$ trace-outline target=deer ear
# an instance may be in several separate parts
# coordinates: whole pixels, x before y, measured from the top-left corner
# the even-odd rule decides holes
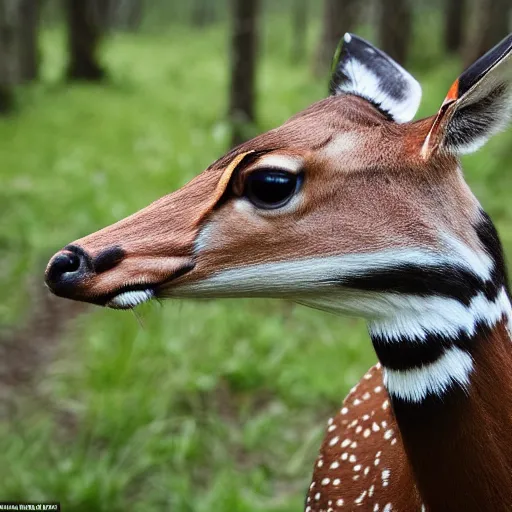
[[[476,151],[493,135],[505,127],[512,117],[512,34],[502,41],[473,64],[453,83],[431,127],[422,149],[423,156],[427,156],[438,148],[453,154],[466,154]]]
[[[390,57],[363,39],[351,34],[347,33],[339,45],[334,58],[330,89],[331,95],[348,94],[353,94],[361,97],[369,101],[395,121],[399,123],[404,123],[412,120],[418,109],[421,98],[421,86],[412,76]]]

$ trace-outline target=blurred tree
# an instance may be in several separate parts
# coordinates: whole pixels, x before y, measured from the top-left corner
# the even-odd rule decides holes
[[[20,56],[20,41],[19,34],[22,18],[21,4],[20,0],[2,0],[0,3],[0,114],[5,114],[12,110],[13,104],[13,88],[21,81]]]
[[[138,29],[142,20],[143,11],[144,9],[143,0],[107,0],[104,4],[103,10],[98,13],[99,17],[98,21],[100,25],[107,29],[117,29],[134,31]]]
[[[232,145],[236,146],[246,139],[245,134],[247,125],[254,122],[255,84],[255,78],[258,34],[259,0],[232,0],[232,28],[231,51],[231,78],[229,112],[229,116],[232,126]]]
[[[358,0],[324,0],[324,8],[321,37],[319,46],[316,55],[313,67],[314,74],[321,77],[329,67],[338,44],[345,33],[352,30],[357,22],[360,3]]]
[[[20,44],[19,48],[20,54],[20,80],[27,81],[35,80],[38,76],[39,72],[39,57],[38,34],[38,29],[40,14],[41,0],[20,0],[21,18],[20,30],[19,34],[20,40]]]
[[[216,18],[216,14],[215,3],[211,0],[193,0],[192,8],[191,19],[193,25],[198,27],[202,27],[214,22]]]
[[[96,81],[105,78],[105,72],[98,60],[98,49],[109,23],[110,5],[109,0],[64,0],[65,4],[68,26],[69,53],[70,53],[67,75],[70,80],[79,80]]]
[[[142,21],[144,6],[143,0],[130,0],[129,7],[126,11],[125,23],[127,29],[134,31],[139,28]]]
[[[475,6],[473,14],[474,29],[470,31],[465,50],[465,57],[466,65],[470,65],[507,35],[509,31],[510,12],[512,4],[511,0],[475,0]]]
[[[457,53],[462,49],[465,32],[465,16],[467,4],[466,0],[446,0],[445,7],[445,21],[444,30],[445,48],[450,53]]]
[[[380,45],[383,50],[400,64],[405,65],[407,58],[411,36],[412,24],[412,9],[411,0],[381,0],[380,5],[380,11],[378,24]]]
[[[292,42],[291,55],[292,61],[297,62],[303,59],[306,51],[307,28],[308,16],[308,0],[293,0],[293,29],[292,36],[293,38]]]
[[[0,0],[0,113],[9,112],[13,106],[13,87],[25,81],[34,80],[38,74],[38,38],[39,0]]]

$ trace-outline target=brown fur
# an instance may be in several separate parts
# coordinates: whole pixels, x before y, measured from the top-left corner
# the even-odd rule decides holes
[[[502,321],[491,334],[479,338],[474,355],[476,363],[470,397],[455,401],[435,414],[423,413],[414,421],[395,417],[389,396],[384,388],[381,365],[374,366],[349,393],[337,415],[330,420],[315,468],[306,504],[310,512],[351,510],[374,511],[377,504],[381,512],[387,504],[391,504],[392,510],[407,512],[421,511],[421,506],[436,512],[454,512],[508,511],[512,509],[512,444],[510,440],[510,427],[512,423],[512,383],[508,372],[502,369],[512,366],[512,350],[510,337]],[[383,479],[383,471],[389,471],[389,478]]]
[[[442,246],[441,233],[451,234],[476,250],[480,244],[472,227],[479,214],[479,205],[462,178],[456,158],[437,152],[426,160],[421,157],[421,148],[434,119],[399,125],[389,121],[370,104],[355,96],[337,96],[320,101],[279,127],[231,151],[187,185],[124,220],[73,243],[94,258],[110,247],[119,247],[125,257],[112,268],[89,276],[66,293],[71,299],[94,300],[134,282],[156,286],[158,291],[180,296],[183,285],[200,282],[219,271],[255,264],[374,251],[390,248],[424,247],[436,251]],[[508,432],[512,394],[508,373],[499,370],[510,366],[509,340],[503,327],[476,352],[477,366],[474,397],[424,424],[408,430],[405,424],[398,427],[391,409],[382,407],[388,400],[380,368],[375,368],[346,399],[347,414],[338,413],[323,444],[307,506],[314,512],[337,510],[337,500],[343,500],[343,510],[385,510],[386,505],[405,512],[421,510],[418,488],[428,509],[438,511],[508,510],[511,505],[511,451]],[[262,212],[236,197],[243,188],[243,177],[271,155],[289,155],[301,160],[305,182],[295,202],[277,212]],[[189,265],[195,269],[171,282],[166,282],[179,268]],[[207,228],[208,241],[198,250],[196,243]],[[356,461],[342,459],[345,452],[356,457]],[[478,470],[486,467],[487,475],[480,478]]]
[[[123,285],[134,283],[161,284],[181,266],[194,263],[195,269],[172,283],[173,293],[178,293],[180,285],[199,281],[217,271],[264,262],[373,251],[399,246],[438,248],[440,229],[458,236],[474,247],[478,246],[477,240],[471,237],[471,224],[477,215],[478,205],[457,169],[457,161],[452,157],[440,154],[426,162],[420,157],[420,148],[432,122],[431,118],[411,124],[399,125],[389,121],[366,101],[354,96],[340,96],[324,99],[292,118],[283,125],[244,144],[226,155],[181,189],[159,200],[137,213],[105,229],[74,242],[93,257],[110,246],[120,246],[126,256],[114,269],[90,277],[76,290],[77,298],[84,300],[111,293]],[[242,209],[232,199],[235,195],[230,180],[226,179],[226,171],[244,173],[245,160],[236,160],[248,152],[267,155],[292,155],[303,160],[305,179],[296,208],[282,211],[275,215],[267,215],[250,207]],[[194,254],[194,244],[201,229],[208,224],[212,229],[211,245]],[[221,197],[226,199],[220,208],[215,207]]]
[[[486,511],[503,512],[512,510],[512,444],[510,440],[512,420],[512,383],[508,369],[512,364],[512,349],[510,336],[503,321],[489,334],[477,335],[473,357],[475,361],[475,370],[472,379],[469,397],[452,401],[447,398],[447,404],[436,414],[422,414],[413,419],[397,416],[407,454],[413,468],[421,494],[431,510],[445,512],[458,510],[472,512]]]

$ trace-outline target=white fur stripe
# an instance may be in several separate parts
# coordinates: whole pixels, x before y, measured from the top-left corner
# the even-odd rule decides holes
[[[348,93],[357,95],[372,101],[390,113],[394,120],[399,123],[404,123],[412,120],[418,110],[422,93],[420,84],[404,69],[388,56],[375,48],[367,42],[350,34],[346,34],[337,65],[337,73],[335,73],[335,89],[332,93],[339,94]]]
[[[384,369],[384,384],[391,395],[405,401],[418,403],[423,401],[429,395],[442,396],[448,389],[450,385],[456,384],[467,390],[470,383],[470,375],[473,369],[473,360],[468,353],[458,348],[454,347],[449,349],[435,362],[425,366],[408,370],[396,370]]]
[[[399,295],[394,299],[401,302],[401,307],[396,315],[386,315],[386,317],[371,321],[369,325],[370,333],[388,341],[400,342],[405,338],[420,341],[425,339],[429,333],[443,335],[449,338],[456,338],[461,330],[470,336],[475,334],[477,323],[482,321],[491,328],[504,316],[509,322],[512,317],[512,308],[505,289],[501,289],[495,301],[489,301],[482,292],[475,296],[468,307],[454,299],[439,297],[422,297]]]
[[[475,251],[458,239],[446,233],[442,233],[440,238],[447,252],[452,252],[458,255],[474,273],[484,280],[490,280],[492,271],[494,267],[494,262],[490,255],[483,251]]]
[[[458,240],[447,236],[443,241],[447,251],[451,250],[450,254],[433,252],[420,249],[385,250],[377,252],[312,258],[288,261],[279,261],[233,268],[219,272],[201,281],[170,288],[166,294],[176,297],[239,297],[244,296],[285,297],[312,307],[337,313],[361,316],[370,320],[370,332],[385,339],[398,340],[407,337],[419,340],[425,339],[428,333],[436,333],[451,337],[456,337],[461,330],[472,336],[478,322],[483,321],[490,325],[495,323],[504,316],[512,318],[511,306],[505,290],[501,290],[496,300],[491,303],[482,292],[475,296],[468,307],[453,298],[437,296],[422,296],[382,292],[369,292],[345,289],[340,285],[345,278],[361,275],[373,270],[383,270],[405,264],[412,264],[427,268],[436,266],[457,265],[469,270],[484,280],[490,278],[492,262],[484,252],[477,253]],[[196,246],[199,251],[212,244],[210,228],[208,224],[201,232]]]
[[[148,301],[153,298],[154,294],[152,290],[149,289],[145,290],[135,290],[123,292],[111,299],[107,305],[108,306],[115,309],[128,309],[133,308],[143,303]]]
[[[173,290],[177,296],[238,296],[252,294],[275,297],[290,296],[297,292],[306,291],[313,292],[319,288],[319,282],[325,289],[326,281],[342,279],[364,274],[374,270],[383,270],[406,264],[416,265],[422,267],[438,267],[453,265],[469,270],[485,280],[489,277],[489,269],[483,264],[472,266],[475,262],[480,261],[480,257],[475,255],[468,261],[467,256],[473,252],[466,246],[463,254],[459,255],[451,246],[451,253],[441,253],[419,248],[410,248],[390,249],[373,252],[309,258],[289,261],[280,261],[237,267],[218,272],[199,282],[186,284]],[[197,237],[196,248],[198,252],[212,244],[210,227],[206,224]]]
[[[382,86],[378,75],[373,72],[369,67],[355,59],[351,59],[344,68],[350,70],[352,83],[352,87],[339,87],[342,91],[358,95],[372,100],[390,113],[395,121],[399,123],[404,123],[412,120],[418,109],[421,99],[421,86],[409,75],[408,84],[407,97],[399,101],[387,92]],[[396,72],[398,74],[401,69],[397,67]]]

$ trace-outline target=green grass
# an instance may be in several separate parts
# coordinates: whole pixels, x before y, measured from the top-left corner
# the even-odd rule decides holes
[[[60,500],[68,511],[299,511],[327,417],[334,412],[348,389],[375,359],[363,323],[273,301],[248,301],[174,302],[146,306],[141,312],[143,328],[131,314],[96,309],[76,320],[61,341],[57,356],[40,381],[36,394],[10,390],[15,408],[0,425],[0,495],[3,499]],[[29,277],[42,276],[48,256],[66,243],[129,214],[189,180],[227,149],[229,130],[224,120],[228,69],[225,32],[219,28],[193,33],[177,28],[167,35],[115,36],[105,48],[104,58],[113,79],[105,86],[77,85],[70,87],[59,82],[64,63],[63,36],[58,31],[44,34],[44,83],[21,92],[22,109],[18,115],[0,121],[0,155],[2,182],[0,193],[0,324],[9,325],[25,321]],[[310,59],[292,66],[280,38],[287,39],[286,30],[267,30],[259,78],[259,130],[269,129],[323,95],[324,85],[310,76]],[[496,221],[506,245],[512,255],[512,206],[508,198],[510,184],[511,132],[494,139],[483,152],[465,159],[468,181]],[[418,65],[425,92],[422,114],[434,113],[459,70],[457,62],[442,62],[427,71],[424,63],[437,60],[426,54]]]

